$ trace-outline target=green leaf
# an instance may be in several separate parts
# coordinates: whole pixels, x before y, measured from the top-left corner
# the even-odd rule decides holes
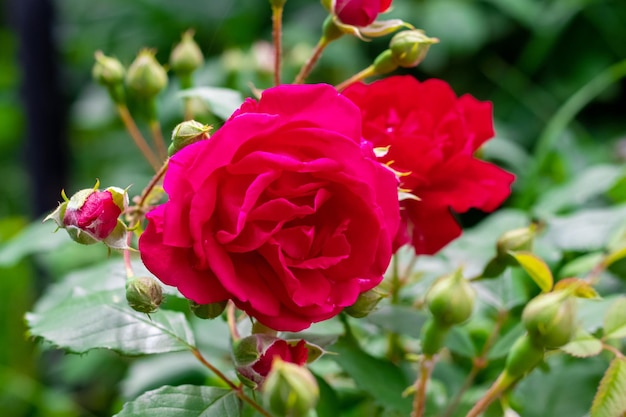
[[[620,357],[614,359],[611,363],[600,383],[591,408],[591,417],[621,417],[626,411],[626,358]]]
[[[184,314],[165,310],[160,310],[150,316],[135,311],[128,307],[123,289],[117,289],[92,293],[79,298],[69,298],[45,311],[26,314],[31,335],[42,338],[59,347],[78,353],[86,352],[92,349],[103,348],[129,355],[152,354],[185,350],[194,344],[193,335]]]
[[[166,386],[145,393],[132,402],[126,403],[120,413],[113,417],[240,417],[242,406],[235,393],[231,390],[204,386],[183,385],[178,387]]]
[[[626,337],[626,297],[620,297],[612,303],[604,318],[604,337],[607,339],[617,339]]]
[[[511,348],[515,342],[521,335],[525,333],[525,329],[521,323],[518,323],[512,328],[502,337],[498,339],[486,357],[490,360],[494,360],[507,356]]]
[[[429,316],[428,314],[410,307],[393,305],[384,305],[367,316],[365,320],[376,325],[385,330],[394,333],[406,335],[413,337],[419,337],[421,328]]]
[[[532,253],[523,251],[509,253],[517,260],[520,265],[540,288],[544,292],[550,291],[553,285],[553,276],[548,266],[543,260]]]
[[[180,97],[197,97],[203,100],[209,107],[211,112],[222,119],[228,119],[233,112],[241,105],[244,100],[240,92],[228,88],[212,87],[208,87],[198,87],[186,90],[180,92]]]
[[[6,243],[0,245],[0,267],[8,267],[13,265],[26,256],[37,253],[51,251],[71,242],[71,240],[65,231],[59,231],[59,233],[54,233],[56,226],[52,223],[42,223],[39,221],[35,221]]]
[[[558,276],[562,278],[580,276],[589,272],[602,261],[605,256],[603,252],[594,252],[592,253],[584,254],[565,264],[558,272]]]
[[[355,340],[344,335],[329,349],[338,355],[328,356],[340,365],[346,373],[350,375],[358,387],[364,390],[375,399],[377,403],[387,408],[391,408],[408,414],[411,410],[411,398],[402,398],[402,393],[410,384],[401,370],[389,361],[374,357],[363,351],[358,345]]]
[[[551,243],[559,249],[567,251],[591,251],[604,249],[611,236],[625,223],[626,215],[626,203],[608,208],[594,209],[589,209],[565,216],[555,217],[549,220],[547,224],[547,228],[544,234],[545,241]]]
[[[477,356],[476,348],[475,347],[468,332],[467,328],[463,327],[453,327],[451,331],[446,340],[445,345],[453,352],[460,355],[470,358]]]
[[[554,287],[554,291],[565,290],[569,290],[573,296],[580,298],[592,299],[599,298],[599,295],[590,283],[584,280],[576,278],[566,278],[558,281]]]
[[[601,352],[603,347],[602,342],[590,334],[581,329],[580,328],[574,338],[567,344],[559,349],[573,356],[582,358],[587,357],[596,356]]]

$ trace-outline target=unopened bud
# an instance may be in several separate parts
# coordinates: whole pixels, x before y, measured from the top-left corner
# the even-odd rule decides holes
[[[273,362],[272,369],[267,378],[263,386],[263,398],[265,406],[273,413],[278,416],[301,417],[309,416],[310,411],[315,407],[319,399],[319,387],[315,378],[308,369],[276,358]]]
[[[528,334],[524,334],[513,344],[506,359],[505,366],[505,374],[512,379],[516,379],[521,377],[540,363],[544,355],[544,349],[534,344],[531,340]]]
[[[166,87],[168,80],[167,75],[163,67],[156,61],[154,50],[144,49],[137,56],[128,69],[126,77],[126,85],[135,95],[145,98],[153,98]]]
[[[172,51],[170,57],[170,65],[173,71],[178,75],[188,76],[201,66],[204,61],[204,57],[199,47],[193,38],[194,32],[190,30],[182,35],[181,41]]]
[[[473,311],[475,295],[475,291],[467,280],[463,276],[461,271],[458,270],[454,273],[440,278],[434,282],[426,295],[426,303],[433,316],[438,323],[445,326],[450,326],[462,323],[469,318]]]
[[[169,157],[184,147],[193,143],[209,138],[209,133],[212,129],[212,126],[203,124],[193,120],[189,120],[178,124],[174,129],[171,138],[172,142],[168,150]]]
[[[245,384],[253,388],[263,384],[272,367],[272,364],[275,357],[280,357],[283,361],[293,363],[298,366],[302,366],[307,362],[308,352],[306,342],[302,340],[295,342],[289,342],[271,335],[263,334],[254,334],[236,342],[233,347],[233,359],[238,377]]]
[[[379,302],[385,297],[378,289],[373,289],[368,291],[361,293],[354,304],[344,309],[345,312],[349,315],[356,318],[361,318],[365,317],[371,313],[376,307]]]
[[[339,38],[345,34],[337,25],[334,20],[332,15],[329,15],[324,21],[322,27],[322,35],[323,39],[327,42],[333,41]]]
[[[120,214],[125,210],[128,204],[128,196],[125,190],[115,187],[110,187],[103,191],[98,190],[98,182],[94,188],[80,190],[69,199],[63,194],[65,201],[58,206],[56,210],[46,217],[43,221],[54,220],[58,227],[65,229],[73,240],[79,243],[88,245],[98,242],[106,242],[114,233],[117,235],[125,232],[125,227],[119,218]]]
[[[213,319],[221,315],[225,309],[227,305],[228,301],[217,302],[213,303],[205,304],[198,304],[190,300],[190,308],[194,315],[202,319]]]
[[[501,235],[496,244],[497,253],[497,257],[504,260],[507,259],[513,265],[517,265],[517,262],[513,260],[509,254],[510,251],[531,251],[532,249],[534,239],[536,232],[536,227],[532,225],[527,227],[510,230]]]
[[[415,67],[421,63],[425,57],[431,45],[439,42],[438,38],[429,38],[422,30],[414,29],[400,32],[393,37],[390,43],[390,48],[394,62],[400,67],[409,68]]]
[[[575,299],[566,291],[557,291],[538,295],[526,305],[522,314],[522,321],[528,332],[529,336],[534,343],[543,348],[557,348],[566,344],[571,340],[574,335],[576,330],[575,317]]]
[[[92,70],[93,78],[99,83],[108,87],[124,84],[125,68],[118,59],[104,55],[100,50],[95,53],[95,63]]]
[[[156,280],[150,277],[132,277],[134,278],[129,278],[126,284],[126,298],[130,307],[139,312],[148,314],[156,311],[162,302],[163,299],[162,288]]]

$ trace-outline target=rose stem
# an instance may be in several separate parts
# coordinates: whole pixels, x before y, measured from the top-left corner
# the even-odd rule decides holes
[[[284,4],[272,5],[272,21],[273,29],[272,33],[274,46],[274,84],[278,86],[281,82],[281,68],[282,46],[282,19]]]
[[[487,366],[487,356],[491,348],[495,342],[502,326],[508,315],[507,310],[501,310],[498,314],[494,327],[487,339],[483,347],[481,354],[473,360],[472,368],[471,369],[463,384],[450,403],[441,417],[450,417],[454,411],[458,406],[465,391],[471,387],[475,378],[479,371]]]
[[[128,279],[134,276],[134,273],[131,261],[130,254],[130,245],[132,237],[132,231],[128,231],[126,234],[126,244],[127,248],[125,248],[123,252],[124,262],[126,274],[127,279]]]
[[[167,157],[167,148],[164,141],[159,120],[158,120],[156,99],[154,98],[148,103],[149,107],[149,125],[151,132],[154,144],[157,150],[159,156],[161,160],[165,160]]]
[[[396,305],[400,303],[399,292],[401,288],[401,283],[399,273],[399,264],[398,257],[394,255],[392,262],[392,273],[390,285],[390,302],[392,305]],[[397,362],[401,359],[404,353],[400,342],[399,335],[394,332],[389,332],[388,337],[388,348],[387,355],[390,361]]]
[[[354,83],[362,80],[368,77],[376,75],[376,71],[374,65],[370,65],[370,66],[364,69],[336,86],[336,89],[340,92],[349,86]]]
[[[239,333],[236,325],[235,310],[235,306],[233,302],[229,300],[226,311],[227,317],[227,321],[230,334],[233,341],[237,341],[241,339],[241,337]]]
[[[321,56],[323,52],[330,42],[327,37],[322,36],[315,47],[313,52],[303,67],[302,67],[294,80],[294,84],[302,84],[306,78],[310,73]]]
[[[256,410],[261,414],[266,417],[272,417],[271,415],[252,399],[244,393],[241,385],[237,385],[231,381],[228,377],[206,360],[196,346],[190,346],[192,352],[195,357],[206,367],[210,370],[223,381],[233,390],[240,399],[248,403]]]
[[[465,417],[477,417],[485,411],[489,405],[503,393],[506,389],[510,387],[515,380],[510,378],[503,372],[488,390],[485,394],[472,408],[466,415]]]
[[[145,158],[148,161],[155,171],[157,171],[161,164],[159,160],[146,142],[134,121],[126,105],[124,104],[117,104],[116,107],[120,117],[134,142]]]
[[[431,355],[424,355],[423,359],[420,362],[420,373],[416,379],[415,384],[415,392],[411,417],[421,417],[424,415],[426,399],[426,388],[435,364],[435,358]]]

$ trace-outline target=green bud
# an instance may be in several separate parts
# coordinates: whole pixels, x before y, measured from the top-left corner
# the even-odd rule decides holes
[[[148,277],[132,277],[134,278],[129,278],[126,284],[126,297],[130,307],[139,312],[148,314],[156,311],[162,302],[163,298],[162,292],[162,288],[155,279]]]
[[[543,358],[544,353],[544,349],[535,345],[531,340],[527,333],[518,338],[511,348],[505,362],[505,374],[514,379],[520,378],[540,363]]]
[[[99,83],[106,86],[113,86],[121,84],[124,82],[125,68],[118,59],[104,55],[100,50],[95,53],[95,63],[92,70],[93,78]]]
[[[509,255],[509,251],[531,251],[536,231],[536,227],[533,225],[529,226],[508,231],[501,235],[496,244],[497,256],[500,259],[505,259],[510,260],[511,265],[518,265]]]
[[[379,302],[385,297],[378,289],[373,289],[368,291],[361,293],[354,304],[344,309],[345,312],[349,315],[356,318],[362,318],[366,316],[372,312],[376,307]]]
[[[199,47],[193,38],[194,34],[193,30],[189,30],[182,35],[181,41],[172,51],[170,57],[170,65],[173,71],[178,75],[189,75],[204,64],[204,57]]]
[[[190,308],[194,315],[202,319],[213,319],[221,315],[225,309],[227,305],[228,301],[224,301],[207,304],[198,304],[190,300]]]
[[[522,314],[522,321],[527,330],[532,341],[539,346],[545,348],[557,348],[566,344],[572,339],[576,330],[575,317],[575,301],[568,291],[557,291],[538,295],[527,304]]]
[[[449,332],[450,328],[449,326],[443,326],[434,319],[432,318],[426,321],[422,328],[420,338],[422,350],[423,353],[431,356],[436,354],[444,346],[445,340]]]
[[[132,92],[138,96],[149,99],[154,97],[166,87],[168,82],[167,74],[164,69],[157,61],[153,50],[143,49],[137,56],[128,69],[126,77],[126,85]]]
[[[278,416],[301,417],[306,417],[315,406],[319,398],[319,388],[315,378],[308,369],[276,358],[272,364],[272,368],[263,386],[263,398],[265,406],[273,413]]]
[[[394,60],[392,51],[389,48],[378,55],[375,59],[373,64],[373,68],[376,75],[386,74],[395,70],[398,68],[398,64]]]
[[[172,132],[171,140],[172,142],[168,150],[169,157],[184,147],[193,143],[209,138],[209,133],[212,129],[212,126],[203,124],[193,120],[188,120],[177,125]]]
[[[463,276],[461,270],[458,270],[454,273],[440,278],[434,282],[426,295],[426,302],[429,309],[438,323],[444,326],[450,326],[462,323],[469,318],[473,311],[475,295],[475,291],[467,280]]]
[[[439,42],[438,38],[430,38],[421,30],[414,29],[400,32],[392,37],[390,44],[390,48],[394,62],[400,67],[409,68],[415,67],[421,63],[425,57],[431,45]]]

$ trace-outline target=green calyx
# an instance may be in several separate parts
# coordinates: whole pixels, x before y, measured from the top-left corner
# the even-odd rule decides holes
[[[536,345],[531,339],[528,334],[524,334],[514,343],[506,359],[504,372],[509,378],[514,380],[519,378],[536,367],[542,360],[544,355],[544,349]]]
[[[356,318],[361,318],[365,317],[371,313],[375,309],[377,305],[384,297],[383,293],[376,289],[373,289],[368,291],[361,293],[354,304],[344,309],[345,312],[349,315]]]
[[[137,56],[128,69],[126,76],[126,86],[137,96],[149,99],[154,97],[159,93],[167,86],[168,80],[165,70],[156,60],[154,51],[149,49],[143,49]]]
[[[204,64],[204,56],[198,45],[193,38],[194,33],[191,29],[182,35],[181,42],[175,46],[170,55],[170,65],[175,74],[184,76],[189,75]]]
[[[264,404],[273,414],[278,416],[301,417],[306,417],[315,406],[319,399],[319,388],[315,378],[307,368],[275,358],[273,362],[272,369],[268,375],[262,387]]]
[[[224,301],[206,304],[198,304],[190,300],[190,308],[194,315],[199,318],[204,319],[213,319],[220,316],[226,308],[228,301]]]
[[[421,63],[425,57],[431,45],[439,42],[438,38],[429,38],[422,30],[414,29],[400,32],[393,37],[390,43],[390,49],[393,61],[400,67],[409,68],[415,67]]]

